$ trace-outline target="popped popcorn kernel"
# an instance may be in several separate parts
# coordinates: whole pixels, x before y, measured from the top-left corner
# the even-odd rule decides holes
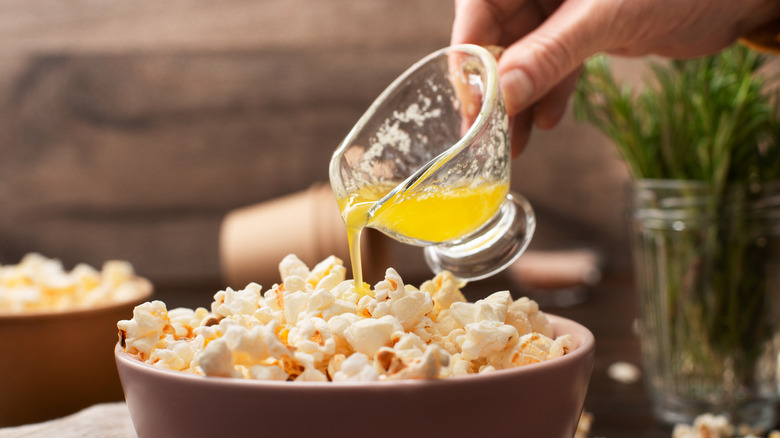
[[[574,438],[586,438],[589,436],[592,425],[594,418],[593,414],[583,411],[580,416]]]
[[[522,312],[527,317],[531,324],[532,331],[540,333],[549,338],[553,337],[552,328],[543,312],[539,308],[538,303],[526,297],[522,297],[510,304],[508,311],[511,312]]]
[[[400,331],[400,323],[392,316],[386,315],[378,319],[368,318],[357,321],[348,327],[345,333],[345,337],[354,350],[362,353],[368,356],[373,356],[380,347],[388,345],[390,342],[392,334],[396,331]]]
[[[708,412],[697,416],[691,424],[680,423],[675,425],[672,431],[672,438],[756,438],[766,436],[766,438],[780,438],[780,431],[776,430],[771,431],[767,434],[765,430],[757,430],[746,424],[741,424],[735,428],[727,416]]]
[[[513,339],[517,338],[517,331],[513,326],[492,320],[483,320],[469,324],[465,328],[465,333],[455,341],[460,345],[462,357],[468,360],[474,360],[482,358],[505,349]]]
[[[428,345],[422,356],[410,361],[401,361],[403,364],[403,368],[393,370],[394,372],[389,373],[388,378],[393,379],[435,379],[439,377],[442,368],[449,366],[450,356],[448,353],[436,345]]]
[[[552,328],[535,301],[525,298],[513,300],[509,291],[499,291],[473,303],[467,302],[460,291],[461,284],[448,272],[443,272],[418,287],[406,284],[394,268],[387,269],[384,279],[367,291],[357,291],[352,280],[345,280],[345,269],[340,259],[330,256],[311,269],[293,254],[280,262],[281,281],[264,291],[259,284],[251,283],[241,290],[226,289],[215,293],[211,305],[192,310],[180,308],[169,310],[159,300],[136,306],[132,319],[118,322],[123,350],[152,365],[199,375],[282,381],[377,381],[407,379],[437,379],[483,373],[550,360],[568,353],[573,347],[568,334],[553,339]],[[84,268],[82,281],[91,282],[95,275]],[[117,266],[116,277],[122,276]],[[15,278],[21,285],[26,280]]]
[[[295,275],[302,278],[306,278],[309,276],[310,272],[309,268],[294,254],[289,254],[283,258],[279,265],[280,278],[285,279],[291,276]]]
[[[453,303],[458,302],[466,302],[466,299],[460,290],[460,286],[457,280],[452,273],[445,271],[438,274],[431,280],[424,282],[420,287],[421,291],[429,293],[434,303],[434,307],[429,315],[432,319],[436,320],[436,318],[442,310],[450,308]]]
[[[280,366],[276,364],[271,365],[255,365],[249,368],[248,372],[251,379],[260,380],[266,380],[287,381],[288,376]]]
[[[190,367],[197,348],[197,342],[179,341],[174,341],[164,347],[153,350],[149,356],[149,361],[154,364],[161,367],[173,370],[181,371],[186,370]]]
[[[679,424],[674,427],[672,435],[673,438],[698,438],[702,437],[713,438],[729,438],[733,437],[734,429],[727,417],[720,415],[715,415],[707,413],[699,416],[695,419],[693,425]]]
[[[259,303],[262,298],[261,293],[261,287],[255,283],[251,283],[244,289],[239,291],[235,291],[230,288],[217,292],[214,297],[214,301],[211,306],[212,313],[218,316],[229,316],[233,314],[240,314],[251,313],[259,308]]]
[[[346,269],[343,265],[343,261],[334,256],[330,256],[319,263],[311,270],[310,274],[307,278],[307,282],[316,288],[330,289],[345,280],[346,273]]]
[[[198,360],[200,368],[207,376],[230,377],[239,377],[240,375],[233,364],[232,355],[231,351],[227,346],[227,342],[221,338],[213,341],[208,344],[203,351]]]
[[[147,302],[135,307],[132,320],[119,321],[118,326],[125,344],[125,351],[132,354],[149,355],[157,346],[169,326],[170,321],[165,304],[161,301],[155,300],[156,301]]]
[[[366,381],[377,380],[379,375],[370,362],[369,357],[362,353],[356,352],[351,355],[342,361],[340,370],[333,375],[333,381]]]
[[[564,346],[559,344],[559,347],[553,350],[554,343],[556,342],[546,336],[539,333],[530,333],[519,338],[518,342],[507,353],[504,360],[515,366],[522,366],[542,362],[548,359],[551,351],[552,350],[557,352],[553,354],[561,355],[566,350]]]
[[[624,384],[629,384],[637,382],[641,377],[641,370],[636,365],[623,361],[618,361],[609,365],[607,369],[607,374],[611,379]]]

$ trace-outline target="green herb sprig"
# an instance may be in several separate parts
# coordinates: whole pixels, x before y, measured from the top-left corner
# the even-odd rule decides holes
[[[627,85],[619,85],[613,76],[608,58],[603,55],[594,56],[587,63],[575,94],[574,107],[577,119],[591,123],[614,141],[635,179],[679,179],[707,181],[719,190],[728,184],[775,180],[780,176],[780,133],[776,100],[771,93],[765,92],[766,80],[757,73],[766,61],[763,56],[742,46],[736,45],[715,56],[650,64],[652,75],[639,92]]]
[[[710,190],[703,192],[681,183],[679,191],[640,197],[641,213],[634,212],[638,296],[645,315],[639,326],[643,337],[657,341],[645,349],[652,386],[699,405],[716,404],[738,419],[741,405],[757,397],[754,387],[775,386],[775,374],[764,374],[756,364],[763,360],[769,369],[775,368],[777,354],[770,346],[780,327],[776,314],[780,305],[776,297],[780,283],[775,273],[780,265],[780,195],[780,114],[777,95],[767,91],[770,79],[758,74],[766,58],[744,47],[736,45],[716,55],[689,60],[650,63],[650,76],[639,90],[615,81],[607,56],[594,56],[587,63],[575,94],[574,108],[577,119],[589,122],[613,140],[635,180],[701,181]],[[652,224],[642,215],[654,215]]]

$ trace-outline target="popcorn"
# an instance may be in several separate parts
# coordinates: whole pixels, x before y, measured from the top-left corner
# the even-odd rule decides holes
[[[194,310],[191,309],[181,308],[174,309],[168,312],[168,317],[173,330],[174,337],[183,338],[191,337],[194,331],[193,327],[197,327],[207,323],[211,316],[206,309],[201,307]]]
[[[435,379],[439,377],[441,369],[449,365],[450,355],[445,351],[436,345],[429,345],[422,356],[409,362],[402,361],[406,367],[388,376],[393,379]]]
[[[522,297],[511,304],[508,309],[508,312],[524,315],[527,318],[531,325],[531,331],[540,333],[549,338],[553,337],[552,327],[550,325],[544,313],[539,310],[538,303],[526,297]]]
[[[513,326],[496,321],[488,320],[481,320],[481,321],[465,325],[465,334],[459,337],[456,341],[460,347],[462,357],[467,360],[474,360],[482,358],[505,349],[511,341],[517,338],[517,331]]]
[[[321,371],[315,367],[314,360],[312,356],[302,352],[296,352],[294,356],[294,363],[303,370],[293,379],[296,381],[307,381],[324,382],[328,381],[327,376]]]
[[[546,336],[539,333],[534,332],[522,336],[503,356],[503,366],[506,367],[527,365],[541,362],[561,356],[568,352],[571,348],[571,340],[569,335],[563,335],[554,340]]]
[[[220,338],[213,341],[208,344],[199,358],[199,365],[203,373],[208,376],[231,377],[239,377],[240,375],[233,364],[232,353],[225,340]]]
[[[232,362],[241,365],[251,365],[269,358],[278,358],[292,355],[291,351],[277,336],[281,333],[278,321],[272,321],[265,325],[255,325],[250,328],[240,325],[230,325],[219,340],[224,340],[226,345],[232,353]],[[202,355],[199,360],[204,360]]]
[[[346,339],[356,352],[360,352],[368,356],[372,356],[377,352],[380,347],[388,345],[394,332],[403,330],[400,324],[396,318],[390,315],[386,315],[378,319],[367,318],[357,321],[350,325],[346,330],[344,334]]]
[[[141,295],[145,286],[141,286],[130,263],[123,261],[106,261],[100,271],[86,264],[79,264],[70,271],[66,271],[59,260],[51,259],[36,253],[29,253],[16,265],[0,265],[0,312],[20,313],[35,311],[61,311],[71,309],[91,307],[106,303],[126,301]]]
[[[288,336],[288,343],[298,351],[311,355],[316,362],[321,362],[335,354],[336,346],[336,342],[330,329],[327,322],[321,318],[313,317],[298,322],[297,326],[290,329]]]
[[[449,375],[445,375],[445,377],[452,376],[461,376],[475,373],[475,365],[472,361],[463,359],[459,353],[451,355],[450,360],[451,366],[450,364]],[[447,370],[444,370],[444,373],[447,373]]]
[[[306,280],[316,288],[330,289],[345,280],[346,273],[346,269],[343,265],[340,259],[334,256],[330,256],[315,266]]]
[[[294,325],[298,320],[300,313],[304,311],[307,307],[310,295],[306,292],[302,291],[296,291],[294,292],[284,294],[284,313],[285,319],[288,324]]]
[[[303,278],[309,277],[310,272],[309,268],[296,256],[292,254],[289,254],[282,259],[279,266],[280,275],[283,280],[294,275]]]
[[[165,304],[162,301],[156,300],[136,306],[133,312],[133,318],[130,320],[119,321],[118,326],[120,333],[120,342],[127,352],[133,354],[139,354],[143,357],[150,354],[157,346],[166,331],[175,332],[175,330],[171,324]]]
[[[384,279],[368,290],[356,290],[353,280],[345,280],[346,269],[338,258],[330,256],[311,269],[293,255],[287,255],[278,266],[283,280],[263,292],[261,285],[251,283],[241,290],[227,289],[217,292],[209,308],[167,310],[163,302],[153,301],[137,306],[132,319],[118,322],[123,350],[154,366],[202,375],[284,381],[363,381],[413,379],[436,379],[482,373],[549,360],[565,354],[572,348],[570,336],[554,338],[549,323],[534,301],[524,298],[514,301],[508,291],[500,291],[474,303],[466,302],[456,278],[444,271],[417,288],[404,282],[392,267],[386,271]]]
[[[161,367],[173,370],[182,371],[189,368],[194,357],[196,347],[193,342],[183,341],[174,341],[165,348],[158,348],[152,351],[150,355],[149,361],[154,364]]]
[[[680,424],[676,425],[672,434],[672,438],[696,438],[700,437],[727,438],[733,437],[734,432],[733,427],[729,421],[725,416],[709,414],[704,414],[696,418],[692,426]]]
[[[636,365],[623,361],[618,361],[611,364],[607,369],[607,374],[611,379],[624,384],[629,384],[637,382],[641,377],[641,370]]]
[[[407,333],[395,332],[393,338],[394,345],[393,350],[399,357],[412,359],[422,355],[426,348],[426,343],[418,336],[412,333]]]
[[[362,353],[356,352],[341,362],[340,369],[333,376],[333,381],[365,381],[378,380],[379,375],[370,362],[369,357]]]
[[[250,314],[257,310],[259,306],[261,287],[255,283],[251,283],[243,290],[239,291],[235,291],[228,287],[225,291],[217,292],[214,297],[214,301],[211,306],[212,313],[218,316],[226,317],[235,314]]]
[[[249,377],[256,380],[268,380],[287,381],[288,375],[279,365],[270,365],[266,366],[262,365],[255,365],[249,368]]]
[[[703,413],[695,418],[692,425],[684,424],[676,424],[672,431],[672,438],[733,438],[737,437],[746,438],[758,438],[758,436],[766,436],[768,438],[780,438],[780,431],[776,430],[772,430],[767,435],[765,430],[754,430],[749,426],[745,424],[740,424],[736,429],[732,424],[728,417],[724,415],[709,413]]]
[[[574,438],[588,438],[594,418],[593,414],[583,411],[580,416]]]
[[[410,330],[421,322],[421,318],[433,309],[434,304],[429,293],[418,290],[412,287],[406,288],[397,272],[390,267],[386,272],[385,279],[376,284],[374,297],[365,297],[360,301],[367,304],[368,313],[376,319],[388,315],[393,315],[401,324],[405,330]]]

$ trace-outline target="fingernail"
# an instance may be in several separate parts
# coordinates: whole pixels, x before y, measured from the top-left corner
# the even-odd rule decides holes
[[[514,115],[531,105],[530,100],[534,93],[533,83],[528,75],[520,69],[511,69],[502,74],[500,78],[500,83],[507,109],[508,115]]]

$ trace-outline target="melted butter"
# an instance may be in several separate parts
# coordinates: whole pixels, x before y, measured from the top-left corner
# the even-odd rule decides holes
[[[450,187],[443,188],[432,186],[423,190],[406,193],[396,194],[370,215],[369,212],[376,202],[392,190],[395,186],[387,185],[366,186],[350,196],[338,200],[340,210],[346,224],[351,262],[356,289],[362,293],[368,293],[368,286],[363,281],[360,247],[360,238],[363,228],[370,227],[389,232],[422,242],[433,243],[441,243],[455,240],[474,232],[495,214],[509,190],[508,183],[491,183],[474,186]]]

